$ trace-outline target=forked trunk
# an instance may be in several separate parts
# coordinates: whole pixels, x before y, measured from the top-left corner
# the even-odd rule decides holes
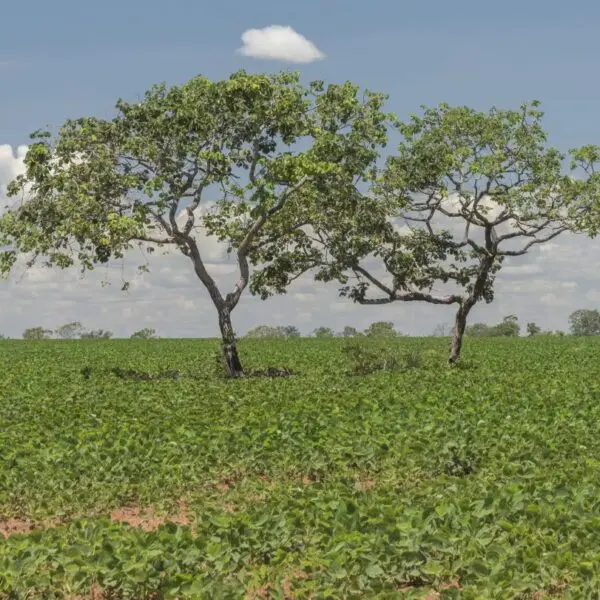
[[[224,363],[228,377],[235,378],[244,377],[244,372],[238,353],[235,336],[231,322],[230,313],[228,308],[223,308],[219,310],[219,325],[222,337],[222,344]]]
[[[465,332],[468,315],[474,303],[469,300],[461,304],[456,314],[454,327],[452,333],[449,362],[452,366],[459,362],[461,353],[463,337]]]

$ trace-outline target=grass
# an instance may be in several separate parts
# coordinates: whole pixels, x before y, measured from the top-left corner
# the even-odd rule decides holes
[[[386,343],[401,357],[401,369],[351,377],[343,340],[244,340],[240,347],[248,369],[289,366],[294,376],[227,381],[214,377],[215,340],[27,342],[0,341],[0,510],[6,531],[18,531],[0,543],[0,591],[7,598],[44,597],[92,597],[90,589],[114,598],[532,598],[594,598],[600,585],[600,340],[571,338],[468,340],[462,367],[446,367],[446,339],[401,339]],[[136,381],[115,375],[116,366],[123,371],[178,372],[178,376]]]

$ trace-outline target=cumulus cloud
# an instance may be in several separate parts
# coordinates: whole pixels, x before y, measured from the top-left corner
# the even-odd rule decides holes
[[[244,32],[241,37],[243,46],[237,50],[241,55],[261,59],[279,60],[296,63],[310,63],[325,58],[324,54],[318,49],[316,45],[297,32],[290,26],[271,25],[261,29],[250,29]]]

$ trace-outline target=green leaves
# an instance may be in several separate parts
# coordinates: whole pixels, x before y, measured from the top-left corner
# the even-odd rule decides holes
[[[109,594],[141,599],[157,592],[166,598],[237,597],[267,588],[272,595],[360,597],[422,597],[437,591],[443,597],[502,598],[544,592],[586,597],[599,585],[597,538],[600,530],[598,460],[600,433],[600,376],[594,338],[474,339],[470,348],[478,358],[477,369],[448,371],[444,365],[444,339],[391,338],[385,345],[426,357],[417,368],[378,372],[363,378],[346,376],[343,340],[242,340],[260,366],[283,356],[300,375],[278,380],[221,381],[210,377],[210,358],[217,342],[159,340],[146,346],[111,340],[99,345],[80,341],[40,342],[26,348],[7,340],[1,356],[0,421],[11,424],[0,431],[0,511],[5,517],[30,518],[47,529],[0,539],[0,593],[22,595],[26,592],[85,595],[95,582]],[[139,381],[116,378],[109,369],[115,365],[150,371],[175,367],[204,377]],[[134,514],[147,525],[159,514],[174,515],[185,498],[189,524],[150,525],[147,531],[106,518],[111,511]],[[78,371],[94,362],[93,375],[85,380]]]
[[[469,312],[478,301],[493,302],[495,279],[507,257],[521,256],[572,228],[575,218],[591,220],[591,211],[584,208],[593,194],[592,176],[580,183],[562,173],[563,154],[547,145],[538,101],[513,110],[491,109],[487,112],[441,104],[403,122],[389,117],[402,137],[397,149],[382,167],[373,162],[352,180],[340,177],[340,170],[334,172],[339,182],[325,190],[310,184],[298,192],[301,200],[281,216],[279,234],[261,241],[251,258],[260,266],[251,281],[251,291],[265,298],[274,293],[283,293],[305,270],[312,270],[316,281],[335,281],[341,284],[340,294],[362,304],[378,305],[399,301],[422,301],[434,304],[457,304],[457,334],[450,359],[454,364],[460,356],[460,340]],[[574,161],[595,161],[600,154],[592,145],[573,152]],[[342,102],[342,112],[352,102]]]
[[[137,242],[140,247],[170,246],[188,257],[217,310],[229,375],[236,378],[244,373],[236,352],[230,315],[250,281],[251,266],[275,256],[274,247],[283,250],[280,262],[272,265],[272,279],[279,290],[289,281],[285,271],[303,271],[314,265],[313,256],[286,253],[286,236],[291,235],[301,244],[304,197],[347,189],[373,169],[380,148],[386,142],[388,117],[381,109],[386,97],[366,92],[361,98],[358,87],[350,83],[326,86],[319,82],[303,87],[297,73],[251,74],[239,70],[226,80],[214,82],[199,75],[181,86],[155,85],[139,103],[117,102],[117,115],[111,120],[87,117],[65,122],[54,139],[46,132],[37,132],[25,159],[26,172],[10,184],[10,196],[23,195],[24,202],[0,218],[0,242],[7,247],[0,255],[0,273],[9,273],[19,253],[32,255],[30,264],[39,258],[64,269],[77,262],[84,271],[125,255]],[[222,293],[205,264],[198,235],[214,235],[236,254],[239,277],[230,293]],[[208,194],[214,210],[205,209]]]

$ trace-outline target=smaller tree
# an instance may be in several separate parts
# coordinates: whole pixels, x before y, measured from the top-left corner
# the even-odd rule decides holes
[[[600,312],[596,309],[580,309],[573,312],[569,317],[570,328],[573,335],[584,336],[596,335],[600,334]]]
[[[157,339],[156,330],[152,328],[143,328],[135,332],[130,336],[130,339],[135,340],[140,340]]]
[[[322,326],[317,328],[316,328],[313,333],[314,337],[321,338],[325,338],[334,337],[334,332],[331,328]]]
[[[355,327],[349,326],[345,326],[342,332],[341,331],[341,336],[346,338],[351,337],[355,337],[359,335],[360,335],[358,331]]]
[[[502,322],[498,324],[494,327],[494,335],[500,337],[509,337],[518,336],[520,332],[520,328],[517,317],[514,315],[510,315],[503,318]]]
[[[246,335],[247,338],[276,338],[283,337],[283,331],[279,328],[266,325],[260,325],[248,331]]]
[[[484,323],[475,323],[472,325],[466,327],[465,334],[470,337],[491,337],[493,334],[493,328]]]
[[[299,210],[285,216],[296,216],[296,222],[285,223],[288,230],[295,232],[263,248],[263,256],[272,262],[254,275],[253,290],[265,294],[283,291],[302,269],[315,267],[315,279],[342,283],[340,293],[361,304],[375,306],[397,302],[425,302],[436,305],[456,305],[449,360],[452,365],[460,360],[463,336],[471,311],[479,302],[493,302],[496,276],[507,259],[524,255],[569,230],[568,215],[592,194],[562,170],[565,155],[548,145],[538,101],[513,110],[492,109],[486,112],[443,104],[434,108],[424,108],[422,116],[412,116],[408,122],[396,122],[401,139],[396,152],[389,156],[383,168],[363,179],[360,187],[337,186],[326,193],[305,194]],[[310,224],[311,230],[302,235],[294,228],[295,223]],[[577,160],[581,151],[573,150],[570,155]],[[294,262],[289,256],[307,257]],[[288,247],[296,247],[295,255]]]
[[[283,334],[285,338],[294,338],[301,337],[301,334],[297,327],[296,327],[292,325],[288,325],[288,326],[279,327]]]
[[[535,322],[528,322],[526,328],[527,328],[527,332],[530,338],[531,337],[536,336],[540,334],[542,330],[541,329]]]
[[[55,330],[55,334],[61,339],[73,339],[80,336],[83,331],[83,325],[78,321],[65,324],[59,327]]]
[[[93,330],[81,333],[81,339],[95,339],[93,340],[110,339],[113,335],[113,333],[109,331],[101,329]]]
[[[43,340],[50,339],[52,335],[52,330],[38,326],[24,330],[23,335],[23,340]]]
[[[394,330],[394,326],[392,322],[387,322],[379,321],[373,323],[366,329],[364,333],[367,337],[388,338],[395,337],[399,334]]]

